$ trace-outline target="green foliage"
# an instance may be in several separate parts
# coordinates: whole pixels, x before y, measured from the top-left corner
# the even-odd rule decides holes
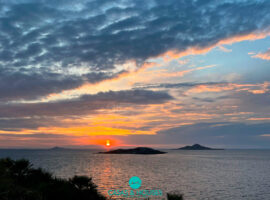
[[[23,159],[19,160],[11,160],[9,157],[4,159],[0,159],[0,200],[87,200],[105,200],[106,198],[100,194],[97,190],[97,186],[93,183],[91,178],[83,176],[75,176],[68,180],[53,177],[50,173],[47,172],[40,168],[36,169],[32,167],[31,163],[28,161]]]

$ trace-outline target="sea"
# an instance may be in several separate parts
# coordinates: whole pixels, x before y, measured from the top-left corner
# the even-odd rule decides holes
[[[41,167],[61,178],[69,178],[75,175],[85,175],[91,177],[101,193],[109,197],[109,190],[127,190],[131,189],[129,183],[131,177],[136,176],[141,179],[141,184],[140,189],[147,190],[161,190],[163,194],[170,192],[183,194],[185,200],[270,200],[270,150],[218,150],[204,151],[164,150],[168,154],[144,155],[112,154],[97,154],[98,150],[77,150],[73,149],[37,150],[7,150],[2,149],[0,152],[0,158],[9,157],[15,159],[19,159],[23,158],[28,159],[33,163],[34,167]]]

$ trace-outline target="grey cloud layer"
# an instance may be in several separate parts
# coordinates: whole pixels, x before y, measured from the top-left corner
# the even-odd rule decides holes
[[[270,127],[270,123],[256,123],[250,124],[234,122],[216,122],[214,123],[199,123],[188,125],[186,125],[160,131],[155,135],[130,135],[129,137],[119,136],[114,136],[117,138],[125,142],[126,143],[135,145],[140,144],[151,145],[149,144],[162,145],[172,145],[176,146],[198,143],[205,145],[217,146],[227,148],[269,148],[270,138],[262,135],[267,134]]]
[[[28,100],[31,99],[35,99],[39,97],[44,96],[51,93],[57,93],[63,90],[75,88],[83,84],[87,80],[88,82],[95,83],[103,80],[115,78],[119,75],[125,71],[114,74],[101,72],[95,73],[97,72],[90,73],[86,75],[78,76],[73,75],[67,76],[51,72],[43,72],[40,70],[34,71],[29,73],[29,70],[20,70],[20,72],[11,72],[7,70],[2,70],[4,71],[0,71],[0,101],[19,100],[24,99]]]
[[[270,23],[270,1],[194,1],[188,0],[184,1],[172,0],[167,1],[159,0],[141,1],[122,0],[110,1],[105,0],[63,1],[17,0],[19,1],[0,1],[0,82],[11,86],[14,82],[14,77],[20,82],[19,86],[9,87],[8,92],[5,87],[0,87],[0,93],[8,99],[25,98],[33,98],[69,88],[73,88],[87,81],[96,82],[113,77],[122,71],[116,66],[131,59],[136,61],[138,66],[148,58],[162,53],[172,49],[184,50],[191,46],[197,46],[204,47],[215,43],[222,39],[236,35],[248,33],[253,31],[266,29]],[[72,67],[88,66],[89,70],[83,77],[72,75],[63,75],[56,72]],[[27,92],[34,85],[32,92]],[[36,80],[33,85],[33,79]]]
[[[218,123],[201,123],[172,128],[173,129],[163,130],[158,133],[165,136],[170,143],[177,142],[188,143],[199,142],[207,144],[220,144],[224,145],[249,146],[256,145],[260,146],[269,147],[269,138],[260,136],[267,133],[270,127],[270,123],[257,123],[253,124],[237,123],[231,123],[222,122]]]
[[[37,103],[15,104],[5,104],[0,106],[0,118],[6,118],[40,116],[64,116],[81,115],[85,115],[93,113],[100,109],[104,109],[111,108],[115,106],[128,105],[138,105],[157,104],[165,102],[173,99],[170,95],[164,92],[160,91],[156,92],[147,90],[128,90],[124,91],[117,91],[103,92],[93,95],[85,95],[80,97],[76,99],[63,101],[44,103]]]

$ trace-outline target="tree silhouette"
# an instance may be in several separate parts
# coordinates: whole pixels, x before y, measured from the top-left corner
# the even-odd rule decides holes
[[[96,190],[97,186],[92,182],[92,178],[90,178],[86,176],[74,176],[70,181],[77,189],[82,190]]]
[[[97,186],[93,183],[91,178],[84,176],[76,176],[68,180],[54,177],[49,173],[40,168],[36,169],[32,165],[29,161],[24,159],[18,160],[12,160],[9,158],[0,159],[0,200],[105,200],[106,198],[100,194],[97,190]]]

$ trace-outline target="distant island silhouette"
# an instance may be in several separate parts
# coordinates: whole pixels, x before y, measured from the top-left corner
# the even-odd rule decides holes
[[[146,147],[136,147],[138,148],[128,149],[118,149],[105,152],[98,152],[101,154],[164,154],[168,152],[164,152],[150,148]]]
[[[206,147],[199,144],[195,144],[191,146],[187,146],[176,149],[177,150],[223,150],[225,149],[221,149]]]
[[[50,150],[66,150],[68,148],[65,148],[56,146],[49,149]]]

